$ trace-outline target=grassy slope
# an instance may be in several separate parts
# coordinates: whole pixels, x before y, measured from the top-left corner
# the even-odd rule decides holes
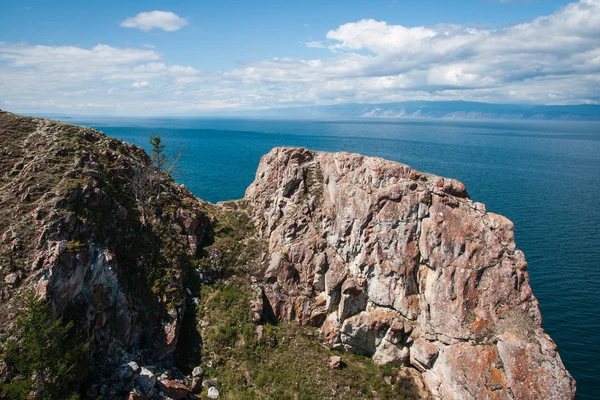
[[[350,354],[342,354],[345,366],[339,370],[329,368],[328,361],[333,352],[319,343],[318,329],[290,323],[282,323],[278,325],[267,325],[262,339],[257,338],[254,325],[249,318],[248,292],[243,281],[234,280],[204,288],[202,305],[199,312],[204,314],[202,319],[207,326],[204,331],[204,346],[202,350],[204,361],[211,361],[212,368],[205,368],[207,374],[218,378],[223,397],[227,399],[271,399],[380,398],[409,399],[418,398],[411,379],[401,377],[399,368],[377,366],[367,357]],[[390,377],[390,385],[383,380],[386,376]]]
[[[285,323],[265,325],[263,337],[259,339],[251,316],[252,276],[264,269],[262,258],[265,244],[255,237],[254,229],[247,216],[244,202],[233,202],[220,206],[207,206],[206,212],[214,222],[214,243],[205,248],[205,270],[213,270],[218,267],[224,277],[210,284],[194,288],[195,295],[199,296],[200,302],[196,309],[191,308],[182,333],[179,346],[180,362],[183,366],[201,364],[207,376],[217,378],[222,399],[281,399],[374,398],[413,399],[418,398],[416,389],[411,378],[403,375],[403,371],[395,367],[375,365],[369,358],[358,355],[337,353],[320,344],[319,329],[291,323]],[[339,370],[329,368],[328,362],[330,355],[342,355],[345,366]]]

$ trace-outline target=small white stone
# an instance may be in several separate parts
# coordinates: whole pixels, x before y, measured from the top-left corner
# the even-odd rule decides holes
[[[219,396],[219,392],[217,388],[215,387],[211,387],[208,389],[207,396],[208,398],[213,399],[217,399]]]

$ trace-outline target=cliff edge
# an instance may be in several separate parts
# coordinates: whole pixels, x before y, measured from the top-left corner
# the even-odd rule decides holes
[[[11,334],[11,327],[20,314],[25,297],[31,292],[48,301],[53,318],[62,317],[75,323],[70,335],[80,336],[90,344],[90,368],[97,377],[111,373],[131,352],[138,353],[137,358],[151,364],[171,359],[176,347],[187,305],[185,286],[194,272],[202,243],[210,238],[210,222],[201,209],[202,203],[186,189],[177,185],[166,175],[154,170],[150,158],[141,148],[110,138],[95,130],[44,119],[25,117],[0,111],[0,339],[3,343]],[[0,381],[15,379],[18,367],[12,373],[0,362]]]
[[[507,218],[487,211],[484,205],[470,200],[464,185],[457,181],[415,171],[408,166],[378,158],[346,153],[325,153],[293,148],[276,148],[262,158],[254,181],[246,191],[245,199],[253,206],[252,216],[261,235],[269,243],[269,266],[264,272],[265,293],[277,318],[320,326],[325,340],[331,347],[369,355],[378,363],[411,366],[420,371],[433,396],[445,399],[565,399],[574,397],[576,384],[563,365],[554,343],[541,327],[541,317],[537,301],[531,290],[524,255],[515,246],[513,224]]]

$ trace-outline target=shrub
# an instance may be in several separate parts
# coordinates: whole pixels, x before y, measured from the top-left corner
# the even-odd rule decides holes
[[[25,309],[18,315],[12,335],[19,340],[11,339],[7,340],[2,351],[2,357],[8,369],[8,382],[2,386],[2,394],[11,400],[18,400],[31,398],[48,399],[75,399],[79,397],[68,388],[80,373],[89,348],[88,344],[79,339],[72,321],[65,323],[60,319],[52,321],[48,303],[37,299],[34,294],[30,294],[26,300]]]

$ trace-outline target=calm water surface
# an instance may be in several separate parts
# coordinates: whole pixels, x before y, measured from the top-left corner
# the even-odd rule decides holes
[[[578,399],[596,399],[600,392],[600,219],[600,123],[566,122],[497,122],[330,120],[189,119],[119,119],[98,118],[72,121],[99,129],[111,136],[146,147],[149,133],[153,131],[164,139],[171,151],[184,150],[180,163],[186,175],[179,179],[198,196],[212,202],[243,197],[245,189],[253,179],[260,157],[275,146],[302,146],[317,150],[359,152],[405,163],[416,169],[458,179],[465,184],[472,199],[486,204],[488,210],[508,217],[515,223],[517,246],[524,251],[528,261],[532,287],[540,302],[546,330],[556,342],[566,367],[577,380]]]

